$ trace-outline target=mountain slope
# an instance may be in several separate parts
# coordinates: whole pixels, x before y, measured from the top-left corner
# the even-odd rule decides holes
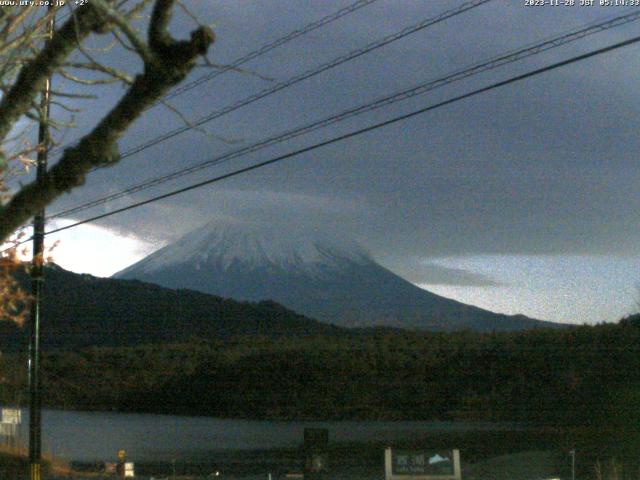
[[[43,315],[41,331],[41,343],[44,349],[73,349],[88,346],[127,346],[179,342],[195,339],[222,338],[249,335],[279,336],[334,335],[344,330],[299,315],[273,302],[249,303],[225,299],[195,291],[169,289],[137,281],[108,279],[72,273],[57,267],[46,268],[43,299]],[[26,343],[26,329],[19,329],[13,323],[0,321],[0,350],[20,350]],[[22,281],[28,281],[23,274]]]
[[[116,274],[116,278],[137,279],[172,288],[187,288],[234,299],[255,301],[271,299],[307,316],[337,325],[351,327],[382,325],[405,328],[446,331],[464,329],[480,331],[506,331],[555,325],[521,316],[508,316],[494,313],[439,296],[415,286],[376,263],[363,248],[338,233],[306,228],[298,225],[249,224],[240,222],[216,221],[197,229],[176,242],[155,252],[139,262]]]

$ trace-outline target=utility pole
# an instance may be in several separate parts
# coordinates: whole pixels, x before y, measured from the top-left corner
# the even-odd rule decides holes
[[[44,274],[44,244],[45,212],[43,207],[36,215],[33,222],[33,246],[31,271],[32,295],[29,324],[30,330],[28,370],[29,388],[29,476],[30,480],[41,480],[41,406],[40,355],[40,330],[41,302]],[[50,106],[51,80],[49,76],[45,83],[40,102],[40,119],[38,135],[37,166],[36,181],[40,182],[44,178],[47,168],[47,156],[50,143],[50,136],[48,123]],[[50,17],[47,23],[47,43],[53,37],[55,12],[52,1],[48,11]]]
[[[575,480],[575,457],[576,451],[577,450],[573,449],[568,453],[570,453],[572,461],[572,480]]]

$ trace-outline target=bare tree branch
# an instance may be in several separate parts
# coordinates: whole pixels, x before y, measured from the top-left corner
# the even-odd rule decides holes
[[[58,73],[64,78],[78,84],[90,86],[95,85],[100,85],[111,84],[122,80],[114,78],[90,79],[85,79],[72,74],[64,70],[62,70]]]
[[[16,121],[29,110],[32,101],[43,87],[47,77],[51,75],[67,56],[76,48],[78,43],[92,31],[104,33],[108,21],[96,13],[90,3],[80,10],[75,17],[66,22],[64,26],[53,35],[53,37],[30,64],[24,66],[9,92],[0,100],[0,142],[5,138]],[[0,169],[4,167],[1,163]]]
[[[103,0],[92,0],[92,5],[104,16],[108,18],[118,26],[133,46],[144,62],[150,64],[156,61],[152,51],[142,39],[138,37],[137,32],[133,29],[128,20],[128,19],[112,8]]]
[[[202,127],[196,125],[183,114],[179,109],[172,105],[166,100],[161,100],[160,103],[164,106],[170,111],[180,118],[181,121],[188,127],[193,130],[201,133],[207,137],[228,144],[234,144],[242,142],[242,140],[230,139],[216,135],[212,134]]]
[[[82,99],[96,99],[98,95],[92,94],[81,94],[77,93],[65,92],[57,90],[51,90],[51,95],[54,96],[69,98]]]
[[[115,30],[112,32],[117,42],[125,49],[131,52],[136,53],[136,49],[129,45],[117,30]]]
[[[92,168],[111,165],[119,160],[117,141],[141,113],[158,100],[172,87],[184,79],[194,66],[197,58],[205,55],[215,36],[209,28],[201,27],[193,31],[189,40],[176,41],[167,31],[173,0],[157,0],[154,7],[149,28],[148,48],[150,55],[145,60],[144,71],[135,78],[133,83],[119,103],[108,113],[90,133],[83,137],[77,145],[66,149],[61,158],[45,175],[42,181],[29,183],[13,196],[5,206],[0,208],[0,239],[6,238],[39,210],[62,194],[84,183],[85,176]],[[7,106],[0,102],[0,138],[6,137],[6,125],[19,114],[23,114],[28,110],[30,101],[41,83],[42,72],[50,72],[54,66],[59,66],[72,49],[64,42],[75,42],[74,26],[67,24],[55,36],[52,42],[65,49],[63,54],[46,48],[34,61],[36,66],[26,66],[18,80],[32,89],[31,95],[26,95],[27,107],[23,106],[26,99],[14,100]],[[79,34],[85,34],[92,30],[104,31],[106,25],[104,17],[84,13],[96,11],[91,9],[83,10],[77,15]],[[31,75],[22,75],[27,68]]]
[[[81,70],[89,70],[99,72],[130,85],[135,80],[127,72],[111,67],[107,66],[95,61],[91,61],[87,63],[65,63],[64,67]]]

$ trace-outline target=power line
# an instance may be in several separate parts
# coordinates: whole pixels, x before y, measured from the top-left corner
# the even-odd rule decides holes
[[[120,158],[124,159],[196,127],[213,120],[298,83],[391,43],[412,34],[489,2],[493,0],[475,0],[465,3],[456,8],[448,10],[436,16],[421,21],[414,25],[407,27],[396,33],[387,36],[336,58],[313,69],[304,72],[274,86],[270,87],[201,118],[192,124],[175,129],[137,146],[121,154]],[[69,213],[65,211],[55,215],[57,216]],[[94,167],[91,171],[96,171],[100,167]]]
[[[412,26],[407,27],[402,30],[359,48],[312,69],[304,72],[243,99],[237,102],[202,117],[191,124],[180,127],[158,136],[123,153],[120,158],[126,158],[192,129],[209,122],[282,90],[371,52],[403,38],[487,3],[493,0],[473,0],[463,4],[456,8],[448,10],[436,16],[424,20]]]
[[[231,70],[233,70],[254,59],[299,37],[333,22],[344,16],[356,11],[378,0],[358,0],[352,4],[320,19],[307,25],[301,29],[295,30],[284,36],[253,51],[225,66],[220,70],[204,75],[199,78],[180,86],[164,97],[164,100],[168,100],[211,80]]]
[[[246,63],[279,47],[311,32],[329,24],[343,17],[375,2],[379,0],[357,0],[357,1],[341,9],[318,20],[308,24],[301,28],[293,31],[235,60],[216,71],[202,76],[199,78],[178,87],[163,97],[163,100],[169,100],[180,95],[185,92],[228,72],[236,69]],[[52,153],[57,152],[65,148],[63,145],[52,150]],[[148,108],[156,107],[157,103]],[[67,16],[72,15],[67,12]]]
[[[575,63],[640,42],[640,35],[627,40],[583,54],[501,81],[492,84],[432,105],[354,131],[299,149],[241,169],[203,181],[142,201],[127,206],[110,212],[99,215],[47,232],[47,234],[57,233],[84,224],[98,220],[189,191],[255,170],[317,149],[326,146],[384,127],[397,123],[468,98],[484,93]]]
[[[379,0],[358,0],[353,3],[328,15],[308,24],[301,28],[293,31],[235,60],[230,64],[215,72],[210,73],[177,88],[164,97],[164,100],[168,100],[196,87],[201,84],[211,80],[252,60],[296,39],[333,22],[343,17],[375,2]],[[66,12],[59,17],[57,21],[61,21],[71,16],[74,12]],[[48,154],[52,154],[66,148],[61,146],[50,150]]]
[[[496,57],[476,63],[469,67],[455,71],[435,80],[431,80],[418,86],[342,112],[304,126],[293,129],[215,158],[173,172],[124,189],[120,191],[57,213],[48,218],[56,218],[92,208],[166,182],[245,155],[319,129],[355,116],[407,99],[472,76],[558,47],[596,33],[632,22],[640,19],[640,10],[632,13],[608,19],[562,35],[549,38],[536,44],[507,52]]]

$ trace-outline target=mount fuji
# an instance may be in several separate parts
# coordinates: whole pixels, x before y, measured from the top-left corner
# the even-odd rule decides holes
[[[413,329],[446,331],[468,329],[479,331],[507,331],[558,325],[528,318],[522,315],[509,316],[495,313],[439,296],[417,287],[378,264],[368,252],[357,243],[335,232],[297,225],[280,226],[269,223],[253,223],[225,220],[208,223],[116,274],[115,278],[140,280],[171,288],[186,288],[233,299],[250,301],[273,300],[304,315],[339,326],[354,327],[384,326]]]

